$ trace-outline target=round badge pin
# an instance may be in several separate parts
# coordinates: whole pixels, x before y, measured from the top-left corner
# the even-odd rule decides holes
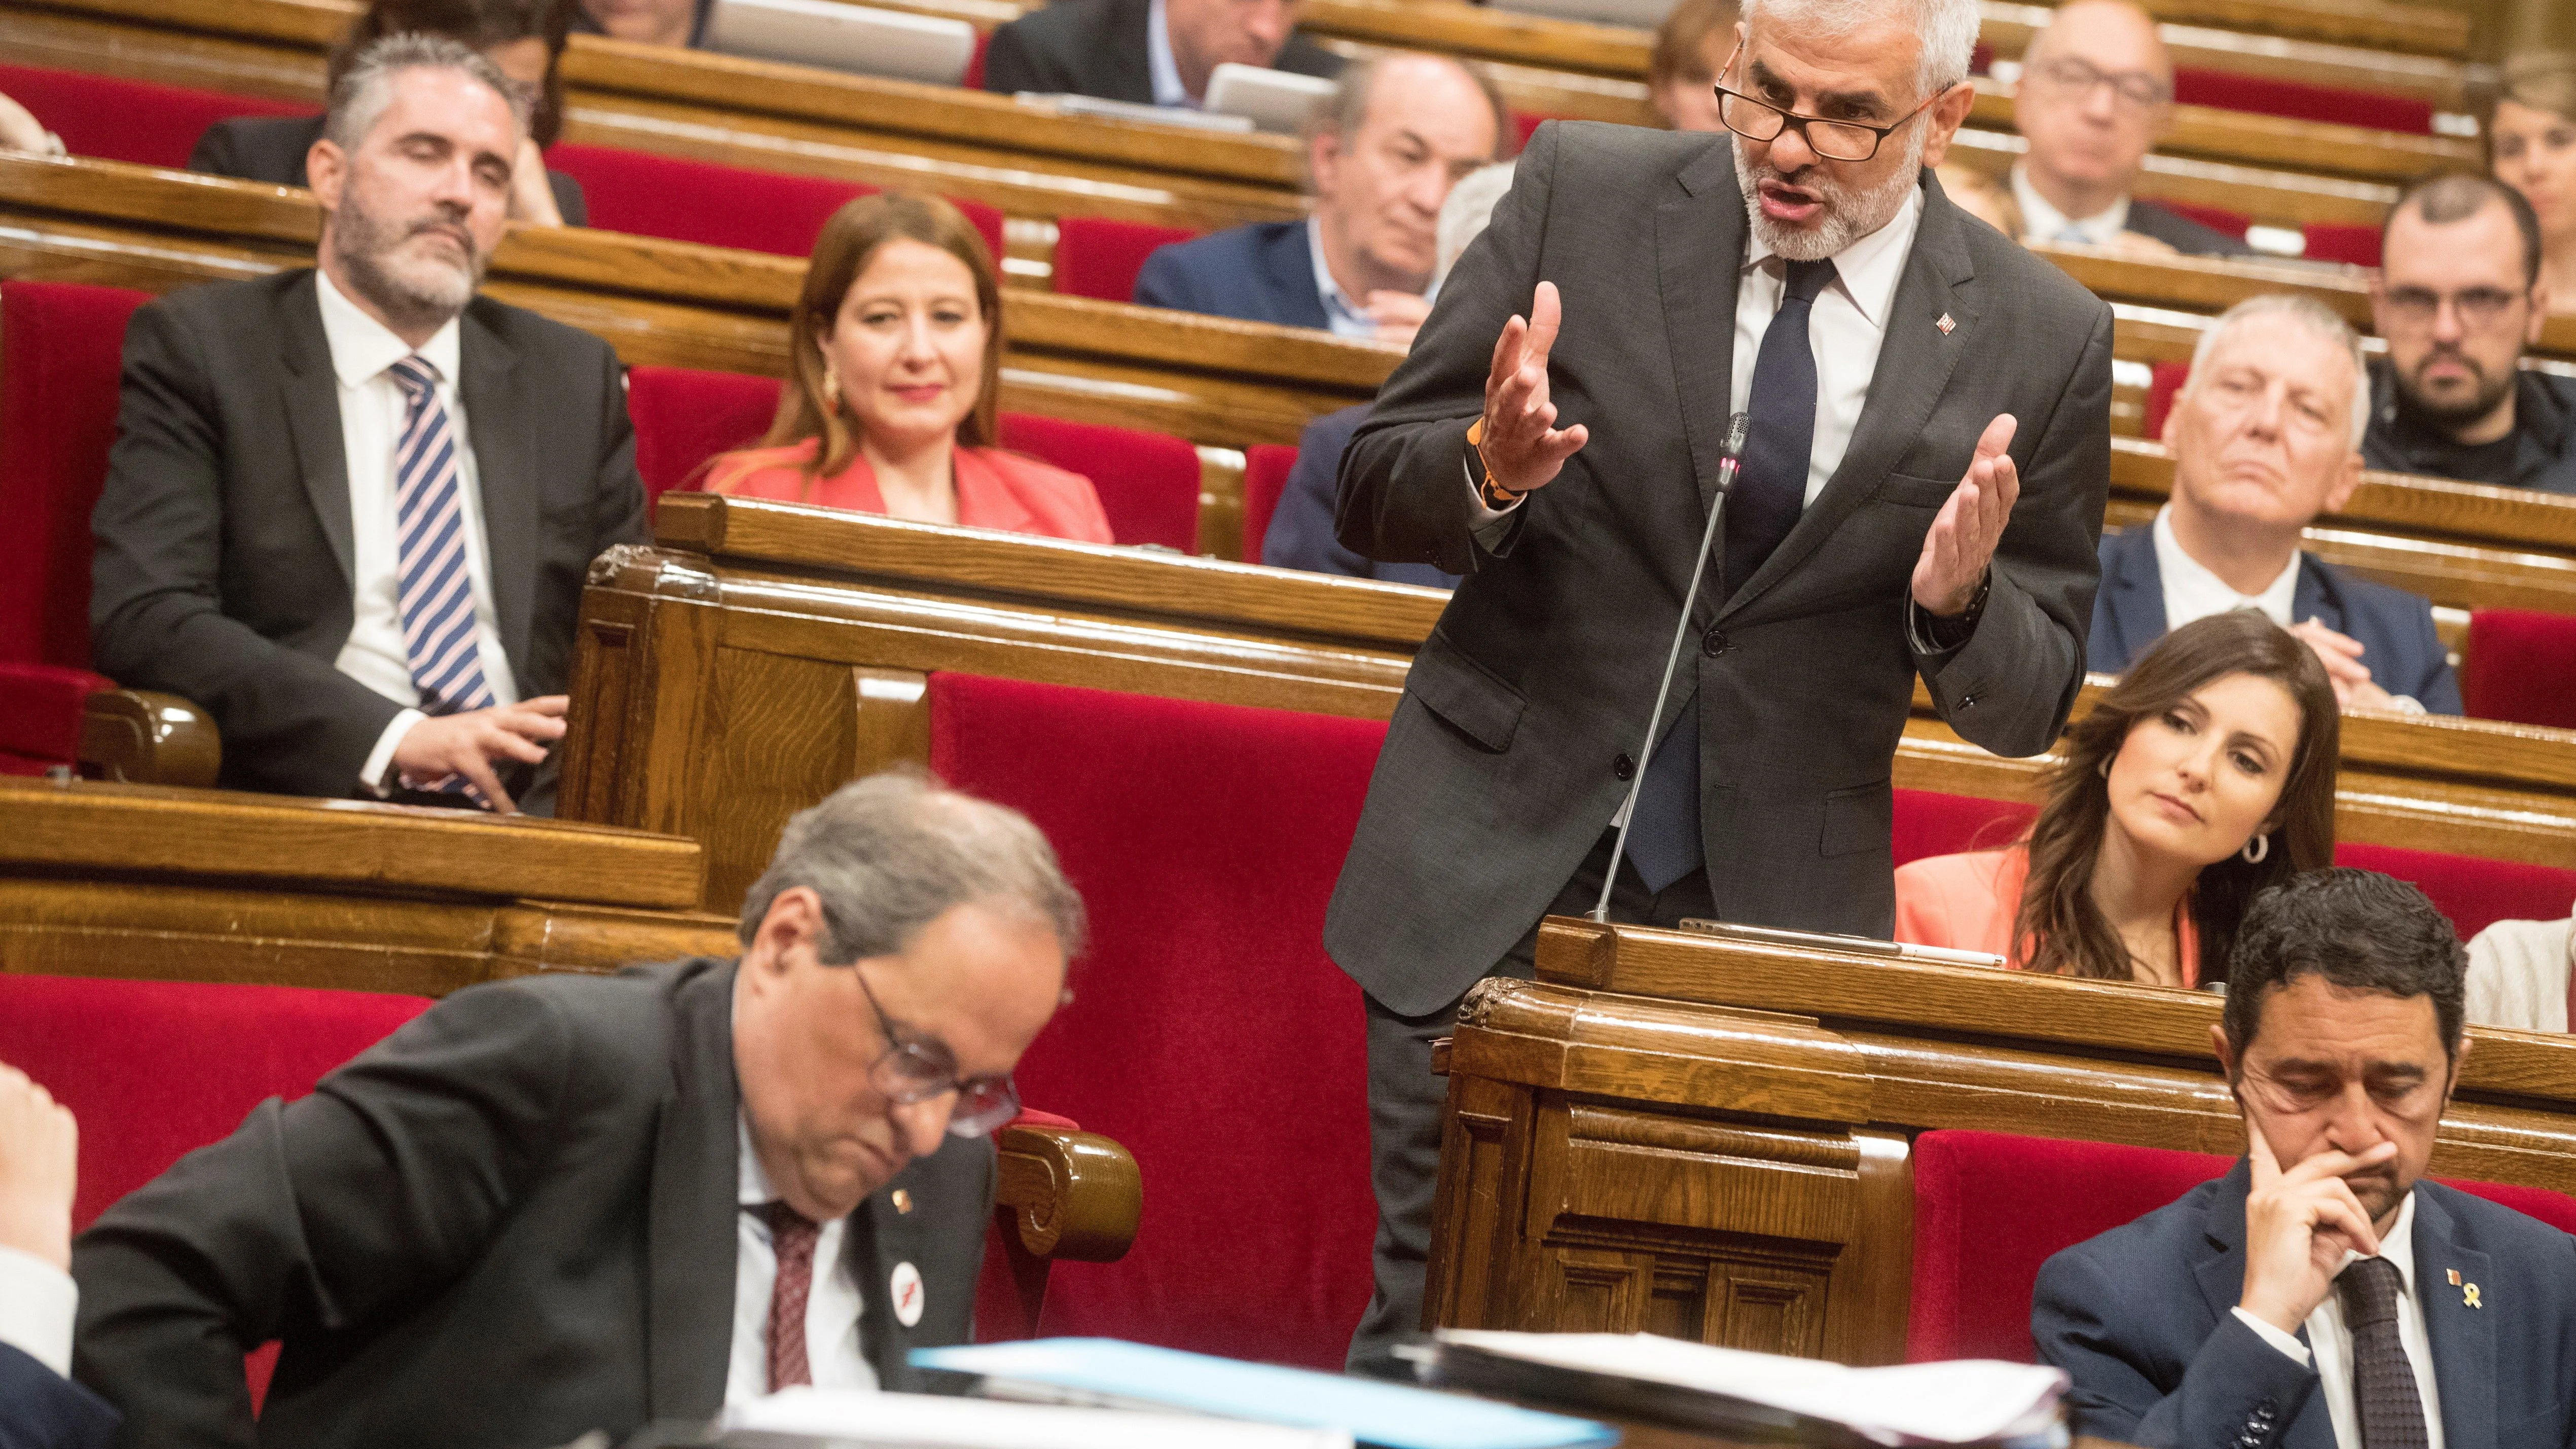
[[[925,1293],[921,1274],[911,1262],[905,1261],[897,1264],[890,1277],[890,1296],[896,1318],[903,1327],[910,1328],[917,1325],[923,1313]]]

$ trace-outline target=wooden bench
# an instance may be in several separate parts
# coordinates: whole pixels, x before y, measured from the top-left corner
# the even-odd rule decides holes
[[[1966,1129],[2226,1154],[2242,1150],[2238,1114],[2208,1047],[2221,1002],[2212,994],[1888,960],[1841,952],[1558,920],[1542,927],[1535,982],[1491,981],[1472,993],[1444,1062],[1451,1080],[1427,1299],[1440,1325],[1568,1331],[1654,1331],[1736,1346],[1866,1363],[1897,1362],[1904,1352],[1912,1261],[1911,1142],[1926,1129]],[[2474,1044],[2432,1154],[2432,1174],[2576,1193],[2576,1040],[2472,1027]]]

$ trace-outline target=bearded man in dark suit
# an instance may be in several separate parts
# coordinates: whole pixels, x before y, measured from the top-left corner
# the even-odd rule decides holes
[[[1353,1345],[1357,1363],[1418,1325],[1442,1094],[1428,1056],[1470,986],[1491,973],[1527,974],[1540,915],[1590,909],[1609,870],[1611,827],[1641,773],[1612,918],[1669,925],[1686,916],[1885,937],[1893,924],[1890,766],[1919,674],[1942,716],[1967,739],[2003,754],[2033,755],[2052,743],[2079,688],[2108,470],[2110,311],[2058,272],[1956,210],[1931,174],[1974,98],[1965,74],[1978,23],[1973,0],[1880,0],[1863,16],[1810,0],[1753,0],[1719,88],[1732,138],[1573,123],[1541,126],[1486,234],[1469,249],[1343,461],[1338,535],[1358,553],[1465,575],[1410,673],[1327,919],[1326,947],[1368,995],[1378,1294]],[[1718,485],[1731,414],[1751,430],[1689,626],[1691,646],[1648,748],[1637,754]]]

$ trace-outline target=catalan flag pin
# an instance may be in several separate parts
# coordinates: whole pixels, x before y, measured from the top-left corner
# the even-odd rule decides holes
[[[1945,312],[1938,320],[1936,325],[1940,332],[1946,336],[1953,332],[1957,325],[1953,317]]]
[[[2455,1269],[2446,1270],[2447,1283],[2451,1286],[2461,1286],[2462,1280],[2459,1272]]]

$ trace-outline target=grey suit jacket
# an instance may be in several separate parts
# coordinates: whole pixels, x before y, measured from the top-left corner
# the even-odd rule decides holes
[[[1622,798],[1713,493],[1729,408],[1736,284],[1749,228],[1727,138],[1554,121],[1539,128],[1491,225],[1447,279],[1434,312],[1344,457],[1338,518],[1341,542],[1363,554],[1467,575],[1408,675],[1326,923],[1327,950],[1378,1001],[1403,1015],[1427,1014],[1454,1000],[1525,933],[1591,848]],[[1919,233],[1895,297],[1874,383],[1844,462],[1773,555],[1731,598],[1702,589],[1686,668],[1664,722],[1698,689],[1704,841],[1718,914],[1741,923],[1885,935],[1893,925],[1890,764],[1920,670],[1942,714],[1968,739],[2006,755],[2033,755],[2052,744],[2080,684],[2108,472],[2109,308],[1989,228],[1966,225],[1927,171]],[[1562,290],[1565,322],[1550,368],[1560,424],[1586,423],[1591,440],[1488,548],[1474,536],[1462,455],[1498,335],[1544,277]],[[1908,646],[1909,581],[1930,524],[1966,471],[1983,428],[2009,411],[2023,491],[1995,560],[1990,598],[1970,640],[1936,656]]]
[[[338,390],[310,269],[255,280],[187,288],[139,308],[126,333],[117,438],[93,521],[92,631],[96,667],[125,686],[175,692],[207,710],[221,729],[223,786],[301,795],[348,796],[379,736],[402,707],[333,667],[353,625],[354,534]],[[563,692],[569,680],[581,592],[590,561],[611,544],[645,540],[643,498],[618,360],[597,336],[479,297],[462,315],[460,390],[474,456],[498,630],[523,698]]]
[[[123,1411],[122,1445],[510,1449],[564,1443],[596,1428],[621,1438],[651,1420],[706,1419],[723,1404],[733,1323],[738,1213],[738,1091],[730,1035],[733,962],[700,958],[596,977],[530,977],[453,994],[292,1104],[264,1103],[229,1140],[197,1151],[105,1213],[75,1245],[73,1271],[82,1294],[74,1373]],[[909,1349],[965,1342],[996,1183],[991,1144],[954,1138],[863,1203],[845,1236],[869,1356],[888,1388],[918,1388]],[[253,1426],[240,1355],[273,1337],[284,1342],[262,1415]],[[887,1306],[886,1286],[896,1263],[912,1262],[923,1277],[923,1315],[907,1329]],[[912,1212],[887,1205],[897,1185],[910,1192]]]

